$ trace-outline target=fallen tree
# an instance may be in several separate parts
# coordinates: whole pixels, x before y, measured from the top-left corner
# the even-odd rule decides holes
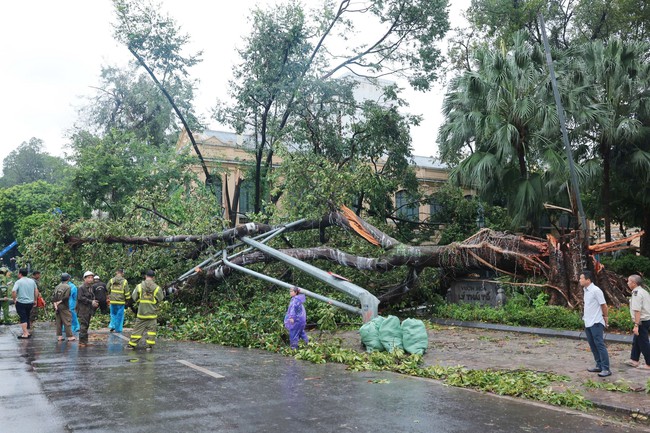
[[[407,267],[409,271],[404,281],[377,296],[384,305],[396,302],[418,285],[418,276],[424,268],[440,268],[448,276],[461,275],[473,270],[488,269],[510,276],[514,285],[532,286],[525,279],[537,277],[547,282],[541,285],[550,293],[552,304],[579,307],[582,303],[582,291],[577,282],[581,270],[590,269],[596,271],[596,284],[602,289],[610,305],[619,306],[626,303],[629,291],[623,278],[603,268],[594,258],[594,254],[623,248],[631,238],[589,247],[587,263],[583,263],[581,232],[575,231],[558,238],[548,235],[546,239],[484,229],[462,242],[441,246],[412,246],[401,243],[365,221],[345,207],[316,221],[299,221],[286,227],[286,232],[318,229],[323,233],[326,227],[339,227],[353,232],[384,251],[380,257],[361,257],[325,246],[280,249],[283,253],[303,261],[325,260],[359,270],[385,272],[401,267]],[[223,249],[227,254],[237,248],[237,240],[245,236],[256,236],[278,228],[269,224],[249,223],[218,233],[200,236],[123,237],[119,236],[85,238],[65,236],[65,244],[73,248],[95,242],[163,246],[180,242],[193,243],[199,252],[218,241],[224,241],[228,246]],[[218,280],[227,278],[233,271],[215,255],[214,260],[208,260],[169,285],[191,282],[199,274]],[[273,258],[259,251],[251,251],[228,258],[231,263],[241,266],[272,262]]]

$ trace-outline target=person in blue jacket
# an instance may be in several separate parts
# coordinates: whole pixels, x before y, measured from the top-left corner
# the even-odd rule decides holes
[[[80,326],[77,315],[76,310],[78,289],[71,279],[67,283],[70,287],[69,308],[72,316],[71,325],[71,331],[74,333],[79,333]]]
[[[284,319],[284,324],[289,332],[290,346],[293,349],[297,349],[300,338],[301,339],[308,343],[308,337],[305,331],[306,321],[306,311],[303,305],[306,299],[304,294],[300,294],[300,288],[296,287],[291,287],[290,292],[291,300]]]

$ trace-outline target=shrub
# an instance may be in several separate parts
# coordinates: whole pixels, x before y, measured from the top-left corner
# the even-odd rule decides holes
[[[626,254],[617,257],[615,256],[605,256],[601,258],[601,263],[608,269],[616,273],[626,277],[633,274],[639,274],[650,278],[650,258],[643,256],[639,256],[631,254]]]

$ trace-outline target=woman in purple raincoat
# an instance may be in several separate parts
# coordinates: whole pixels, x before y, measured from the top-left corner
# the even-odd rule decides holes
[[[291,300],[284,319],[284,326],[289,330],[290,344],[291,349],[297,349],[299,341],[302,338],[308,344],[308,337],[305,331],[306,321],[306,311],[303,305],[305,301],[305,295],[300,293],[300,289],[297,287],[291,287],[290,292]]]

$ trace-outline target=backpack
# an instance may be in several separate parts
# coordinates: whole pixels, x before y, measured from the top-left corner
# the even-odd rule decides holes
[[[67,297],[69,297],[70,291],[70,286],[66,283],[62,283],[58,285],[57,285],[55,289],[54,288],[53,296],[52,298],[53,302],[59,302],[63,300]]]

